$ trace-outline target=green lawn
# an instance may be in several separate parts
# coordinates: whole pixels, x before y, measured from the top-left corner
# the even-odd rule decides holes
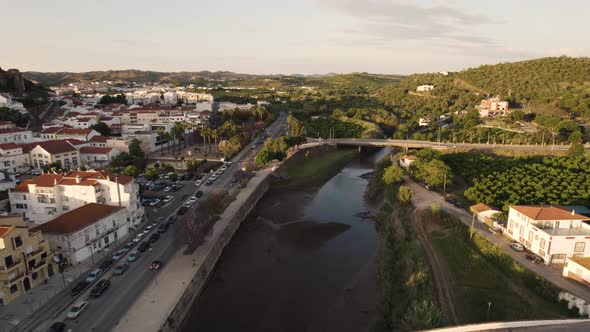
[[[455,297],[456,311],[461,324],[491,321],[503,321],[533,319],[545,319],[569,317],[571,314],[566,307],[552,300],[555,291],[552,286],[540,281],[534,275],[517,264],[499,248],[492,245],[486,240],[476,234],[474,242],[468,240],[468,229],[464,225],[450,224],[446,223],[442,231],[434,230],[430,232],[430,238],[438,252],[446,261],[450,275],[448,279],[451,283],[452,291]],[[488,315],[488,303],[492,304]],[[443,232],[449,235],[442,236]]]

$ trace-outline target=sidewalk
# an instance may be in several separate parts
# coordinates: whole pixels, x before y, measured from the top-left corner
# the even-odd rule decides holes
[[[41,308],[45,304],[58,296],[62,298],[65,296],[70,297],[70,293],[67,289],[62,296],[58,295],[65,288],[70,288],[72,283],[85,274],[93,266],[92,259],[88,258],[85,262],[72,266],[68,266],[63,274],[59,272],[57,266],[55,269],[56,273],[47,280],[47,284],[41,285],[31,289],[7,305],[0,307],[0,331],[11,331],[14,327]],[[112,254],[112,250],[108,249],[94,254],[94,259],[95,263],[99,262],[105,257]]]
[[[214,246],[229,223],[240,208],[262,181],[271,173],[269,169],[259,171],[246,187],[242,188],[235,201],[231,203],[214,226],[212,231],[205,243],[198,247],[192,255],[184,255],[183,252],[186,246],[181,247],[169,262],[165,262],[163,267],[151,283],[146,288],[121,319],[114,331],[129,332],[135,332],[158,331],[168,317],[170,313],[185,291],[196,272],[211,253]]]

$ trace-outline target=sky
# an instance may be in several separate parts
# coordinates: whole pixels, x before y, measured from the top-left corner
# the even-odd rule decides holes
[[[225,70],[253,74],[313,74],[363,72],[390,74],[409,74],[419,72],[453,71],[481,65],[551,56],[590,56],[590,27],[586,17],[590,10],[590,1],[584,0],[278,0],[53,0],[0,0],[0,8],[6,11],[2,18],[4,31],[0,44],[0,66],[24,71],[69,72],[128,69],[175,71]]]

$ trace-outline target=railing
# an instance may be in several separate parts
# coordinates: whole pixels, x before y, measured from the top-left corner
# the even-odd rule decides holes
[[[18,259],[13,261],[13,264],[6,266],[0,266],[0,271],[9,271],[18,266],[21,264],[22,260]]]

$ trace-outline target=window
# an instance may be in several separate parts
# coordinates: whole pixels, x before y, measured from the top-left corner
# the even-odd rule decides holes
[[[97,244],[95,243],[92,244],[92,249],[96,249],[97,248]]]
[[[107,236],[104,238],[104,242],[106,246],[109,242],[109,236]]]
[[[22,199],[24,200],[27,200],[27,196],[25,195],[24,194]]]
[[[18,204],[17,202],[16,207],[18,209],[26,209],[28,208],[27,204]]]
[[[558,222],[557,220],[555,223],[555,228],[559,228],[560,224],[559,220]]]
[[[69,211],[69,209],[70,211],[69,206],[65,206],[65,205],[62,207],[63,211]]]
[[[69,200],[69,199],[67,196],[63,198],[64,202],[68,202]]]
[[[539,250],[539,256],[544,257],[545,256],[545,252],[543,250]]]
[[[14,247],[15,249],[21,247],[23,244],[22,238],[19,236],[13,238]]]
[[[574,253],[573,258],[583,258],[584,255],[582,254],[575,254]]]
[[[524,227],[522,226],[520,226],[519,233],[520,235],[524,235]]]
[[[574,252],[584,252],[585,248],[585,242],[577,242],[575,243]]]
[[[85,241],[88,242],[90,238],[89,235],[90,234],[85,234]]]
[[[15,284],[11,286],[10,289],[10,293],[13,294],[17,292],[18,291],[18,287],[17,284]]]
[[[112,222],[113,228],[116,228],[116,222],[114,219]]]
[[[533,239],[533,233],[534,232],[530,231],[529,230],[528,241],[532,241]]]
[[[540,241],[539,245],[541,249],[545,249],[545,239],[541,238]]]
[[[539,236],[537,235],[535,235],[535,240],[536,242],[539,238]]]
[[[514,223],[512,219],[509,221],[509,228],[513,228],[513,225]]]
[[[38,272],[33,272],[31,276],[33,280],[37,280],[38,278]]]
[[[100,230],[98,227],[96,230],[96,236],[99,236],[100,234]]]

